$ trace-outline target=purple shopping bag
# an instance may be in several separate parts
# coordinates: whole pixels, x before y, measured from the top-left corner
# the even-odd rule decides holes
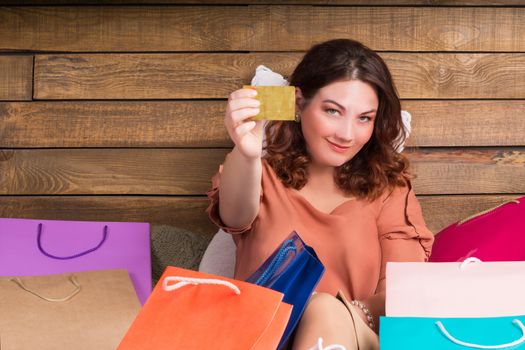
[[[152,290],[151,271],[149,223],[113,222],[95,222],[13,219],[0,219],[0,276],[32,276],[96,270],[121,269],[127,269],[140,301],[143,305]]]

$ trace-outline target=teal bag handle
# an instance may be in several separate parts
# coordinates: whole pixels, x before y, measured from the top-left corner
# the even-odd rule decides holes
[[[452,336],[446,329],[442,322],[438,321],[435,323],[443,334],[443,335],[456,344],[466,347],[481,349],[502,349],[515,346],[521,344],[525,342],[525,327],[521,321],[515,318],[512,322],[519,327],[522,332],[522,336],[521,338],[509,343],[497,345],[482,345],[464,342]]]

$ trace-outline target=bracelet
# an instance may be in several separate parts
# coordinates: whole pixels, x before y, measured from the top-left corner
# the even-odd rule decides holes
[[[355,306],[359,307],[363,312],[365,315],[368,322],[369,327],[373,329],[375,328],[375,325],[372,314],[370,311],[366,306],[366,305],[361,302],[357,300],[352,300],[350,303]]]

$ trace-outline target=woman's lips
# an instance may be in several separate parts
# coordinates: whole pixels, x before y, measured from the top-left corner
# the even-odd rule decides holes
[[[328,140],[327,141],[331,149],[339,153],[343,153],[347,151],[350,147],[351,146],[343,146],[332,142]]]

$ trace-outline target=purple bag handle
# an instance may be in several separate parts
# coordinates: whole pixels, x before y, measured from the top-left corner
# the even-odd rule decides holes
[[[52,255],[44,250],[41,243],[42,229],[42,223],[39,223],[38,228],[37,240],[38,248],[39,249],[41,253],[50,258],[61,260],[67,260],[76,258],[90,253],[99,249],[106,240],[107,238],[108,231],[108,227],[106,224],[104,227],[103,235],[102,239],[99,244],[95,247],[87,250],[83,252],[69,256],[64,256],[64,257]]]

